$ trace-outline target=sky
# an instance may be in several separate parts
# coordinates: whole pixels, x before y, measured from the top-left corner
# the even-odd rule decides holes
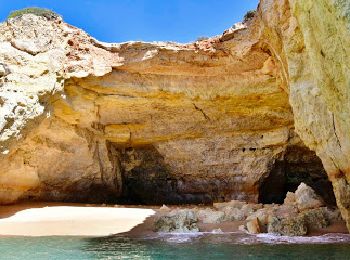
[[[27,7],[39,7],[48,8],[63,16],[64,21],[75,26],[83,29],[98,40],[108,42],[121,42],[133,40],[152,41],[165,41],[188,42],[193,41],[200,37],[212,36],[220,34],[235,23],[241,21],[245,13],[249,10],[255,10],[258,4],[258,0],[0,0],[0,21],[4,21],[11,11],[21,9]]]

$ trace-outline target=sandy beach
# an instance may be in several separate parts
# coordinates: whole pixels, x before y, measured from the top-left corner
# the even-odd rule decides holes
[[[38,202],[34,203],[22,203],[14,205],[0,206],[0,236],[105,236],[119,234],[135,237],[143,237],[155,234],[153,230],[153,223],[159,211],[159,207],[108,205],[75,204],[67,203],[51,203]],[[207,232],[211,232],[212,230],[219,229],[223,232],[239,232],[238,227],[245,221],[229,221],[217,224],[209,224],[199,223],[200,231]],[[317,236],[332,233],[347,233],[346,225],[344,221],[338,221],[323,229],[310,230],[308,236]],[[170,208],[176,208],[175,206]]]
[[[94,205],[66,204],[42,203],[37,203],[33,204],[22,204],[10,206],[0,206],[0,235],[27,236],[105,236],[127,232],[145,221],[145,219],[153,215],[155,211],[151,209],[142,208],[126,207],[119,208],[119,207]]]

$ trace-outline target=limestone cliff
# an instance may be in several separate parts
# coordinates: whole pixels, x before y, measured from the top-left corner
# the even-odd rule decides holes
[[[350,89],[349,66],[350,8],[350,2],[345,0],[325,0],[317,1],[291,0],[289,1],[261,1],[260,8],[260,16],[264,24],[265,38],[283,70],[283,77],[288,88],[290,103],[293,109],[296,130],[306,145],[316,152],[321,159],[331,181],[332,181],[338,205],[345,219],[349,220],[350,193],[350,187],[348,183],[350,179],[349,170],[350,163],[349,158],[350,141],[349,109],[349,93]]]
[[[189,44],[132,42],[117,44],[102,43],[59,19],[52,20],[32,15],[25,15],[10,20],[0,25],[0,76],[1,83],[0,134],[1,147],[0,200],[4,204],[26,199],[66,201],[119,201],[143,203],[208,203],[232,199],[255,201],[261,200],[263,183],[273,174],[285,178],[286,174],[296,176],[303,171],[297,164],[307,165],[307,157],[314,163],[303,168],[314,174],[310,182],[323,180],[323,167],[314,153],[307,149],[294,132],[294,126],[304,143],[319,155],[334,186],[338,204],[347,219],[347,205],[350,201],[346,176],[349,126],[346,117],[349,113],[347,63],[349,24],[347,19],[349,7],[345,1],[305,1],[261,0],[257,16],[243,25],[226,31],[222,36]]]

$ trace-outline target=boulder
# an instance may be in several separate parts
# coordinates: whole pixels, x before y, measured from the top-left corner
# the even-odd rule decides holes
[[[295,193],[291,192],[287,192],[286,197],[284,200],[284,205],[295,205],[296,203],[296,198]]]
[[[259,220],[260,219],[257,218],[253,219],[247,222],[246,227],[247,225],[247,229],[250,234],[257,234],[261,233],[261,230]]]
[[[210,209],[202,209],[197,212],[198,219],[202,221],[203,223],[208,224],[217,224],[223,222],[224,220],[225,213],[221,211],[218,211]]]
[[[240,225],[238,228],[238,230],[243,232],[247,232],[246,226],[244,225]]]
[[[249,216],[248,215],[247,220],[252,220],[256,218],[259,220],[260,224],[265,225],[267,225],[268,224],[269,216],[272,216],[273,214],[273,209],[271,208],[262,208],[253,213]]]
[[[212,206],[218,210],[221,210],[227,207],[230,207],[240,209],[245,205],[248,203],[236,200],[231,200],[230,202],[216,203],[212,204],[214,205]]]
[[[331,209],[327,207],[322,207],[322,209],[323,209],[326,216],[328,220],[328,221],[332,223],[332,222],[341,221],[342,219],[341,214],[339,209]]]
[[[268,233],[272,233],[281,235],[290,236],[301,236],[306,235],[308,231],[306,222],[303,216],[298,216],[292,218],[282,219],[277,217],[273,217],[271,220],[268,225]]]
[[[301,217],[303,217],[306,222],[308,229],[318,229],[325,228],[329,225],[329,221],[327,218],[326,212],[325,212],[324,208],[320,208],[316,209],[313,209],[307,210],[301,213]]]
[[[285,219],[286,218],[290,218],[295,217],[299,214],[297,206],[289,205],[281,205],[279,206],[275,206],[273,209],[273,216],[274,216]]]
[[[296,201],[298,209],[301,211],[309,209],[318,208],[323,206],[324,204],[321,198],[317,195],[316,194],[313,189],[304,183],[301,183],[295,193]]]
[[[222,208],[222,210],[224,213],[224,217],[225,221],[241,221],[246,219],[246,216],[242,210],[238,208],[230,206],[225,206],[227,207]]]
[[[174,210],[170,212],[166,215],[161,216],[157,219],[156,220],[154,224],[154,230],[157,232],[171,232],[178,233],[197,232],[199,231],[198,226],[197,224],[198,220],[194,211],[185,209],[181,209],[183,210]]]
[[[247,217],[258,210],[263,208],[263,205],[261,204],[254,204],[250,203],[250,204],[243,205],[242,207],[243,215],[244,213],[245,217]]]
[[[162,206],[162,207],[159,208],[160,211],[170,211],[170,208],[165,205],[164,203]]]

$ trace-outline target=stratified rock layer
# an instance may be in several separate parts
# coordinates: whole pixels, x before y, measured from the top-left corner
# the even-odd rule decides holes
[[[289,165],[305,164],[304,153],[315,162],[308,168],[314,174],[318,168],[321,175],[311,178],[322,179],[322,166],[313,153],[307,149],[294,133],[294,127],[304,143],[320,157],[334,187],[338,204],[346,220],[350,201],[350,189],[348,185],[349,151],[349,75],[347,66],[349,57],[349,3],[343,1],[261,0],[256,17],[218,37],[190,44],[133,42],[118,44],[107,44],[99,42],[80,30],[64,23],[59,18],[52,21],[33,15],[23,15],[0,25],[0,77],[1,81],[0,136],[1,145],[0,202],[9,203],[22,199],[35,199],[65,201],[118,201],[144,203],[205,203],[235,199],[258,202],[260,186],[274,172],[286,176],[285,169],[296,176],[299,171],[296,166],[291,170]]]
[[[350,149],[349,101],[350,82],[349,77],[349,44],[350,2],[341,0],[329,1],[325,0],[317,1],[292,0],[288,1],[260,1],[260,13],[264,25],[265,37],[268,42],[269,48],[280,63],[289,93],[289,100],[294,112],[295,125],[296,131],[306,145],[316,152],[321,159],[330,179],[333,184],[335,195],[343,216],[349,223],[350,188],[348,183],[350,178],[349,171],[350,167],[349,154]]]
[[[63,23],[59,19],[53,22],[41,17],[26,15],[2,25],[3,43],[9,45],[2,57],[10,72],[4,79],[3,90],[18,91],[20,97],[27,98],[27,91],[31,91],[38,116],[26,111],[16,113],[18,105],[10,98],[4,100],[4,113],[9,113],[4,122],[9,123],[10,117],[21,121],[3,129],[3,150],[5,154],[2,160],[2,194],[1,199],[4,203],[27,198],[51,200],[86,201],[122,201],[133,203],[204,203],[234,199],[258,201],[258,186],[262,177],[268,175],[276,159],[283,158],[293,124],[293,116],[276,67],[269,52],[259,47],[258,21],[247,28],[231,31],[231,40],[225,41],[215,38],[209,41],[185,45],[162,43],[128,43],[109,46],[99,43],[82,32]],[[34,65],[34,72],[24,65],[5,59],[8,51],[14,52],[8,56],[25,58]],[[34,37],[30,31],[40,31],[45,27],[48,33]],[[32,85],[42,79],[42,91],[36,91]],[[38,64],[35,59],[41,56],[51,59]],[[14,138],[21,135],[23,139],[13,142]],[[49,85],[47,77],[53,78],[53,83]],[[21,85],[24,90],[19,90],[13,85]],[[35,121],[30,127],[25,123]],[[5,110],[11,105],[12,112]],[[23,40],[18,44],[16,38]],[[15,39],[10,35],[18,35]]]

